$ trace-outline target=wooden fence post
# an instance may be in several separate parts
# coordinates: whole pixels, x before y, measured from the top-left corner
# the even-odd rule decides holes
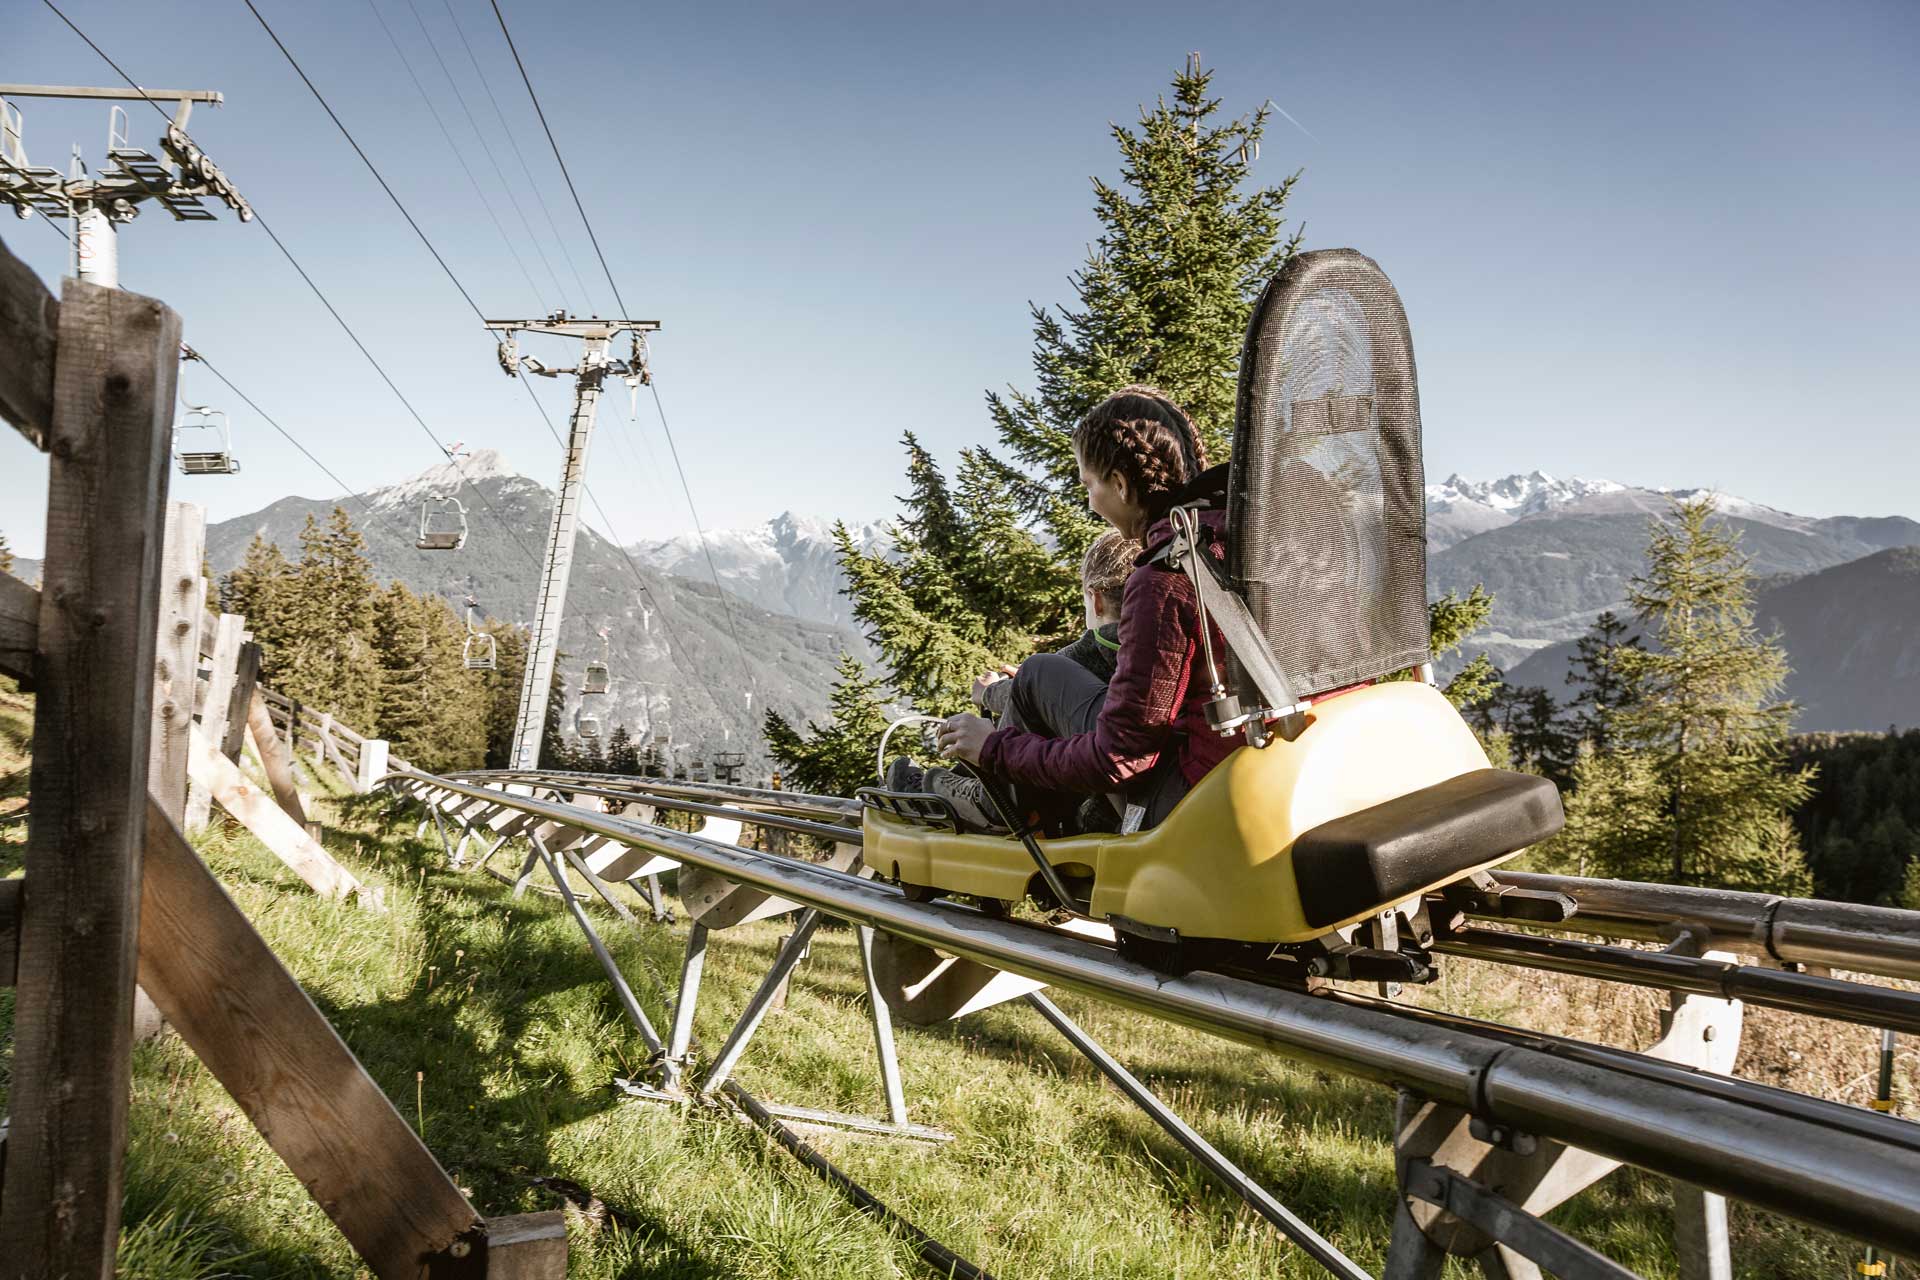
[[[290,757],[273,726],[270,709],[260,687],[256,685],[246,720],[253,736],[256,750],[280,808],[304,829],[308,820],[299,795]]]
[[[154,665],[153,707],[154,725],[148,748],[148,786],[170,818],[180,824],[188,801],[187,748],[198,685],[203,580],[200,572],[204,551],[205,510],[194,504],[177,501],[167,505],[162,563],[159,572],[161,599]]]
[[[226,734],[220,744],[221,751],[229,759],[237,762],[243,749],[262,653],[261,646],[251,641],[251,633],[246,633],[241,646],[233,686],[226,713]]]
[[[148,822],[148,761],[153,719],[154,664],[173,409],[181,328],[178,316],[156,300],[68,279],[59,312],[50,431],[46,555],[38,632],[37,683],[31,785],[33,816],[25,858],[28,892],[22,904],[5,1183],[0,1195],[0,1263],[10,1275],[112,1277],[121,1215],[142,849]]]
[[[239,615],[223,613],[218,617],[210,644],[205,645],[210,655],[210,673],[201,718],[202,729],[209,741],[220,747],[224,745],[227,735],[227,720],[233,688],[236,678],[245,619]],[[211,798],[204,787],[190,787],[183,829],[190,835],[205,829],[211,813]]]
[[[358,762],[356,789],[363,794],[369,793],[388,771],[389,743],[385,739],[369,738],[362,742]]]

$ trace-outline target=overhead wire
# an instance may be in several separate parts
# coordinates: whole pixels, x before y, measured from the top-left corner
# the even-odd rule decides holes
[[[255,205],[253,220],[259,224],[276,247],[402,404],[420,428],[449,462],[468,489],[484,506],[523,553],[537,566],[538,559],[499,514],[485,495],[461,470],[457,456],[436,436],[419,413],[326,295],[276,234],[267,220]],[[100,57],[164,119],[172,119],[124,69],[50,0],[43,0],[44,4]]]
[[[368,5],[400,60],[421,99],[427,106],[448,148],[455,158],[525,280],[536,303],[544,309],[549,309],[525,262],[500,221],[491,201],[483,190],[415,70],[410,59],[380,11],[377,0],[367,0]]]
[[[471,43],[450,0],[441,1],[460,39],[475,73],[493,108],[503,134],[507,139],[531,191],[539,205],[560,250],[584,298],[592,305],[591,294],[579,272],[566,241],[559,231],[539,182],[535,179],[501,107],[491,88],[491,81],[480,65]]]
[[[554,297],[564,299],[565,292],[540,240],[533,231],[517,192],[505,176],[494,147],[489,146],[463,91],[441,52],[439,42],[424,20],[414,0],[404,0],[437,63],[445,77],[483,155],[506,193],[529,243],[538,257],[547,276],[552,281]]]
[[[469,291],[431,240],[364,149],[331,106],[313,81],[251,0],[242,0],[259,23],[339,131],[349,144],[403,218],[476,316],[484,324],[486,320],[485,313],[480,309]],[[651,590],[620,538],[617,529],[591,489],[583,483],[583,490],[609,531],[610,539],[618,550],[634,577],[636,584],[643,593],[651,595]],[[745,648],[741,643],[734,623],[731,606],[719,585],[716,571],[714,576],[716,591],[720,597],[732,639],[742,658],[743,662],[747,661]],[[532,387],[527,386],[528,393],[555,443],[565,447],[545,408],[532,392]],[[268,230],[270,236],[273,234],[262,219],[262,226]],[[709,552],[708,559],[710,571],[713,563]],[[704,531],[701,534],[703,547],[705,546]],[[709,697],[714,696],[712,689],[708,688]],[[684,648],[676,645],[680,652],[685,653]],[[448,455],[451,460],[453,455],[448,450]],[[706,684],[695,676],[697,682]],[[751,670],[749,665],[749,677],[751,680]],[[457,469],[457,459],[453,459]],[[476,487],[474,493],[480,494]],[[608,283],[612,284],[611,276]],[[275,243],[279,243],[276,236]],[[698,520],[696,512],[696,525]]]
[[[557,142],[497,0],[488,0],[491,6],[579,214],[622,316],[627,314],[625,304]],[[648,383],[683,493],[735,647],[751,674],[751,665],[740,639],[728,595],[720,583],[710,547],[665,413],[656,382],[650,378]]]

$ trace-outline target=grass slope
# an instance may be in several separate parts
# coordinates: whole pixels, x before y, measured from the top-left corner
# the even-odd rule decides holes
[[[387,916],[317,899],[245,833],[217,822],[200,851],[379,1082],[485,1214],[511,1213],[561,1204],[535,1177],[563,1177],[591,1189],[612,1211],[604,1225],[571,1214],[574,1277],[911,1277],[926,1274],[905,1247],[740,1123],[712,1113],[620,1100],[608,1081],[640,1071],[646,1049],[624,1022],[586,945],[556,899],[445,870],[440,852],[381,820],[376,805],[338,797],[322,804],[329,847],[359,875],[387,886]],[[1103,1277],[1315,1276],[1321,1273],[1209,1180],[1023,1006],[1004,1006],[934,1031],[901,1030],[900,1057],[914,1120],[951,1130],[952,1143],[925,1147],[828,1133],[813,1140],[849,1173],[954,1249],[1002,1276]],[[175,1036],[137,1052],[121,1274],[163,1280],[224,1276],[344,1277],[365,1274],[341,1238],[220,1087]],[[1393,1198],[1390,1094],[1064,995],[1059,1003],[1223,1150],[1370,1270],[1382,1266]],[[822,931],[783,1011],[770,1016],[739,1069],[742,1083],[766,1100],[879,1114],[883,1109],[851,933]],[[1650,1033],[1655,1001],[1646,993],[1456,964],[1426,1000],[1595,1035]],[[1626,1171],[1554,1214],[1560,1224],[1647,1276],[1674,1275],[1665,1181]],[[1748,1042],[1795,1087],[1865,1096],[1844,1077],[1870,1067],[1871,1033],[1754,1016]],[[1838,1273],[1854,1256],[1845,1243],[1736,1207],[1738,1274],[1766,1278]],[[770,961],[783,923],[772,921],[714,936],[697,1034],[711,1051]],[[628,928],[601,910],[599,926],[641,1001],[663,1022],[685,926]],[[0,828],[0,857],[18,868],[19,826]]]

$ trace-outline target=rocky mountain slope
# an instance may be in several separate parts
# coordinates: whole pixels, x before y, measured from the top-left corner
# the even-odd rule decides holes
[[[768,610],[835,625],[853,626],[849,602],[842,592],[846,581],[839,569],[832,520],[787,511],[752,529],[707,531],[704,551],[699,536],[691,531],[669,539],[638,543],[629,549],[640,563],[682,578],[712,580],[707,556],[711,554],[713,571],[727,590]],[[887,541],[885,526],[881,522],[849,523],[848,529],[859,549],[868,550]]]
[[[623,723],[637,738],[650,727],[696,757],[717,750],[743,750],[761,760],[760,722],[769,706],[799,720],[821,716],[839,652],[862,644],[856,632],[829,622],[795,617],[748,598],[716,592],[701,563],[698,576],[680,576],[634,559],[582,523],[570,578],[559,668],[568,685],[566,720],[571,725],[583,699],[579,689],[584,662],[602,653],[596,630],[608,627],[607,654],[614,679],[610,693],[585,698],[607,731]],[[368,495],[371,515],[351,503],[377,577],[458,602],[472,593],[487,615],[525,625],[531,616],[553,496],[543,484],[515,472],[492,450],[462,458],[457,476],[449,463]],[[298,557],[300,531],[309,514],[324,520],[336,501],[287,497],[257,512],[209,527],[206,552],[215,573],[237,566],[256,533]],[[413,547],[423,504],[457,493],[467,508],[468,540],[460,551],[424,552]]]

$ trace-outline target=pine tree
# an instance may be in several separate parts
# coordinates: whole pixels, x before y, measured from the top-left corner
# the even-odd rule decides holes
[[[877,749],[888,722],[879,693],[881,680],[867,676],[857,657],[843,653],[838,664],[838,674],[830,699],[831,720],[825,727],[808,722],[803,733],[777,712],[769,709],[764,719],[764,731],[771,755],[782,765],[783,784],[787,789],[850,797],[858,787],[874,785]]]
[[[1579,688],[1569,705],[1573,710],[1572,731],[1576,739],[1589,742],[1595,752],[1604,755],[1612,746],[1612,716],[1633,698],[1621,657],[1626,649],[1643,649],[1639,636],[1628,634],[1628,625],[1610,610],[1597,615],[1588,633],[1577,640],[1575,655],[1565,681]]]
[[[12,575],[14,557],[4,533],[0,533],[0,573]]]
[[[637,776],[639,772],[639,757],[633,740],[626,726],[622,725],[615,728],[609,738],[606,755],[606,767],[608,772]]]
[[[1811,795],[1810,770],[1788,767],[1784,754],[1793,706],[1777,699],[1789,667],[1777,638],[1760,636],[1754,627],[1748,560],[1738,552],[1738,534],[1714,519],[1711,499],[1676,502],[1668,517],[1652,522],[1645,569],[1632,583],[1629,598],[1655,645],[1615,649],[1614,662],[1631,695],[1611,716],[1613,750],[1589,755],[1586,771],[1578,771],[1575,804],[1583,826],[1595,833],[1591,853],[1603,875],[1792,894],[1808,892],[1811,880],[1789,815]],[[1661,817],[1657,840],[1646,840],[1638,822],[1619,815],[1644,813],[1650,803]]]
[[[336,506],[325,526],[309,516],[301,535],[302,557],[279,609],[287,621],[278,677],[283,692],[311,705],[325,707],[348,724],[373,724],[380,699],[380,673],[373,646],[377,588],[365,550],[364,538],[343,509]]]
[[[288,612],[295,571],[279,547],[256,534],[249,544],[241,564],[219,581],[218,594],[221,611],[241,615],[262,651],[259,680],[285,693],[285,655],[290,636]]]
[[[1094,178],[1095,216],[1101,228],[1080,271],[1070,278],[1079,306],[1055,311],[1031,305],[1037,392],[988,393],[988,407],[1003,449],[1028,472],[1007,465],[1004,478],[1027,512],[1042,519],[1067,557],[1076,558],[1099,529],[1080,495],[1069,436],[1075,423],[1102,397],[1132,382],[1157,385],[1190,412],[1214,459],[1224,459],[1232,428],[1239,358],[1251,304],[1292,253],[1299,239],[1282,240],[1283,212],[1297,173],[1273,187],[1248,185],[1270,108],[1224,121],[1211,91],[1212,74],[1194,56],[1172,83],[1172,96],[1142,109],[1136,126],[1110,126],[1121,160],[1119,185]]]
[[[1429,603],[1430,652],[1435,660],[1457,649],[1486,623],[1495,599],[1477,583],[1464,599],[1452,591]],[[1456,707],[1466,709],[1489,700],[1501,684],[1501,674],[1485,653],[1475,655],[1449,682],[1443,692]]]

